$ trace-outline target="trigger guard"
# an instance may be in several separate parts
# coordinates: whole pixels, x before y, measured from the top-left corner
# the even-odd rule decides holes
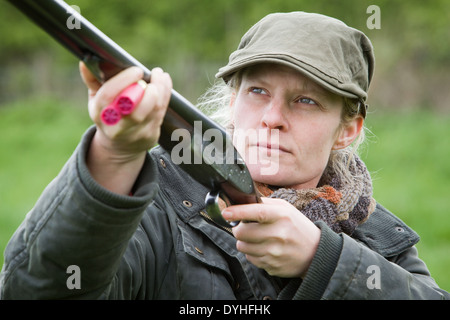
[[[205,201],[205,205],[206,211],[210,218],[216,223],[223,227],[228,228],[232,228],[238,225],[241,221],[234,221],[230,222],[224,219],[221,212],[219,205],[219,197],[227,204],[227,206],[231,204],[227,196],[219,190],[213,190],[206,195]]]

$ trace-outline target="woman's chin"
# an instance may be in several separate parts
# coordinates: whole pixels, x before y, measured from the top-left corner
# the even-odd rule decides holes
[[[279,168],[275,167],[264,166],[254,165],[248,165],[248,168],[253,180],[261,183],[276,186],[284,186],[289,181],[281,175],[280,176]]]

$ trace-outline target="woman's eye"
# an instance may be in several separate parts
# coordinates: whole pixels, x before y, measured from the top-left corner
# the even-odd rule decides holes
[[[252,93],[259,94],[266,94],[266,91],[264,89],[255,87],[251,87],[253,88],[250,88],[250,92]]]
[[[298,100],[300,103],[312,105],[317,105],[317,103],[313,100],[309,98],[301,97],[303,98],[301,98]]]

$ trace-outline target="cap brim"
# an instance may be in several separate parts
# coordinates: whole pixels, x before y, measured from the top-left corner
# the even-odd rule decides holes
[[[242,69],[255,65],[265,63],[271,63],[284,65],[292,68],[298,71],[305,76],[323,87],[331,92],[341,96],[349,98],[359,99],[361,98],[351,92],[337,88],[329,83],[306,68],[299,66],[297,61],[295,64],[287,60],[276,57],[254,57],[251,59],[244,59],[232,64],[230,64],[220,69],[218,73],[216,74],[216,78],[222,78],[226,82],[228,82],[234,73]],[[316,69],[316,74],[321,72]]]

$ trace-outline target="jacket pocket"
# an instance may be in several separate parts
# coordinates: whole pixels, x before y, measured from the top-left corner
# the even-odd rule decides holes
[[[177,221],[179,234],[176,244],[177,266],[177,276],[182,299],[236,299],[236,295],[234,291],[239,287],[238,283],[234,278],[230,269],[229,263],[223,253],[206,237],[198,231],[189,227],[180,221]]]
[[[206,238],[196,230],[194,230],[185,225],[181,225],[182,223],[181,221],[178,226],[180,233],[179,249],[191,257],[208,266],[214,268],[216,268],[221,270],[231,277],[231,272],[229,268],[227,261],[219,249]]]

